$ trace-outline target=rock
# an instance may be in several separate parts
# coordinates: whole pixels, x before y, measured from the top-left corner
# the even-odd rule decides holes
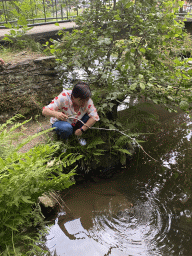
[[[55,192],[48,192],[50,193],[45,193],[41,196],[38,198],[40,203],[41,204],[45,207],[47,207],[54,208],[58,203],[61,207],[62,199],[60,197],[60,195]],[[61,204],[60,202],[61,200]]]
[[[49,195],[44,194],[40,197],[39,198],[40,203],[42,203],[45,207],[49,207],[54,208],[57,202],[55,201],[57,200],[55,200]]]
[[[50,61],[55,60],[55,56],[49,56],[47,57],[41,57],[34,60],[34,63],[41,63],[45,61]]]

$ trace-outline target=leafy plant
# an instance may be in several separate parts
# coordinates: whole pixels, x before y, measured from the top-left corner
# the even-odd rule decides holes
[[[33,39],[24,35],[33,27],[29,27],[28,24],[29,23],[28,19],[33,19],[39,17],[39,13],[38,15],[37,12],[38,9],[38,14],[40,11],[40,17],[41,17],[43,9],[42,3],[37,0],[24,0],[22,1],[12,1],[8,2],[9,11],[6,11],[6,14],[8,21],[3,25],[10,30],[8,35],[7,33],[3,39],[4,40],[10,44],[14,49],[23,49],[28,48],[34,51],[42,51],[42,46],[37,42]],[[2,21],[6,21],[3,13],[1,16]],[[48,16],[48,11],[47,14]]]
[[[39,42],[35,42],[35,40],[29,37],[25,37],[26,32],[32,28],[27,26],[27,22],[25,18],[23,18],[22,21],[18,22],[17,26],[9,23],[5,24],[5,27],[9,28],[9,34],[5,34],[5,37],[2,39],[5,41],[11,46],[12,50],[16,50],[29,49],[35,52],[36,51],[42,51],[43,49]]]
[[[178,106],[183,99],[183,92],[189,84],[191,77],[190,71],[186,71],[181,60],[177,57],[170,54],[171,50],[181,49],[181,46],[185,48],[185,37],[188,35],[183,31],[184,27],[184,23],[176,20],[176,13],[183,3],[180,1],[134,1],[126,0],[114,1],[112,6],[103,4],[100,0],[90,1],[90,8],[86,9],[83,14],[76,18],[76,23],[81,28],[73,30],[71,33],[65,31],[61,31],[62,39],[58,41],[52,41],[50,48],[50,52],[56,56],[58,61],[58,69],[67,71],[63,76],[64,83],[68,78],[68,72],[71,72],[73,78],[78,78],[77,69],[81,70],[82,77],[90,83],[92,90],[96,91],[93,96],[101,114],[105,116],[109,109],[114,113],[119,103],[129,95],[142,96],[156,104],[163,104],[171,110],[174,104]],[[190,102],[191,98],[190,92],[186,92],[185,100]],[[111,99],[107,98],[112,92]]]
[[[112,5],[104,5],[102,1],[98,0],[90,1],[90,8],[86,9],[83,14],[76,18],[76,24],[80,27],[70,32],[60,31],[61,40],[52,40],[50,44],[47,42],[47,49],[56,56],[58,63],[58,70],[62,71],[63,84],[68,81],[69,71],[74,80],[80,78],[89,82],[93,93],[92,97],[99,113],[100,119],[99,126],[111,129],[117,128],[123,130],[121,123],[118,120],[117,108],[127,97],[147,100],[155,104],[162,104],[170,111],[175,111],[174,107],[179,106],[185,111],[189,109],[188,104],[191,100],[191,93],[188,88],[191,88],[191,69],[188,69],[188,63],[172,52],[178,52],[180,48],[187,49],[186,44],[187,35],[184,31],[184,23],[176,20],[176,14],[183,3],[180,1],[135,1],[127,0],[113,1]],[[116,143],[120,136],[110,132],[101,139],[106,143],[97,146],[84,154],[85,159],[93,159],[93,153],[100,149],[105,149],[104,155],[108,152],[109,156],[122,154],[130,152],[126,147],[127,141],[122,140],[121,145]],[[133,122],[128,124],[128,135],[133,129],[136,133],[138,126],[133,127]],[[81,70],[81,77],[79,77],[77,70]],[[139,115],[143,115],[144,120],[144,115],[140,110]],[[136,119],[134,125],[138,124]],[[152,121],[152,116],[150,116],[150,121]],[[103,156],[99,156],[100,161]],[[139,124],[141,127],[144,122]]]
[[[36,239],[30,236],[29,228],[42,224],[43,218],[38,202],[38,197],[44,193],[54,190],[62,190],[70,186],[75,183],[71,178],[75,173],[75,167],[71,168],[71,170],[66,173],[64,169],[72,165],[82,157],[78,154],[75,155],[59,154],[60,143],[39,144],[25,153],[19,153],[19,149],[37,136],[47,133],[50,129],[28,137],[28,138],[21,142],[15,147],[12,143],[14,139],[21,135],[21,133],[15,133],[15,130],[29,121],[29,120],[13,125],[13,121],[17,118],[22,116],[19,115],[9,120],[4,124],[0,126],[0,149],[1,153],[0,162],[0,178],[1,182],[0,189],[0,211],[1,215],[0,242],[0,248],[4,255],[21,255],[21,252],[24,252],[35,246]],[[54,158],[54,164],[50,165],[47,163]],[[30,241],[30,247],[26,246]],[[8,129],[8,125],[13,126]]]
[[[75,153],[79,152],[82,156],[78,164],[79,167],[76,174],[83,174],[90,172],[96,175],[102,170],[116,167],[120,165],[120,163],[125,166],[127,158],[128,158],[132,155],[134,151],[134,147],[132,145],[133,140],[130,136],[134,136],[134,138],[138,137],[140,133],[136,134],[130,134],[129,130],[129,136],[125,134],[123,135],[116,127],[111,124],[111,128],[99,128],[98,125],[100,124],[96,124],[93,128],[87,131],[83,135],[83,139],[85,139],[87,143],[86,146],[82,146],[79,142],[77,138],[71,137],[68,142],[67,152]]]
[[[38,18],[42,18],[43,11],[43,7],[47,7],[46,3],[45,2],[43,6],[42,3],[42,1],[36,0],[18,0],[14,1],[8,1],[6,4],[6,9],[2,2],[0,5],[1,9],[5,9],[3,13],[1,14],[0,19],[2,21],[6,21],[6,19],[9,21],[15,21],[15,25],[16,24],[18,20],[20,23],[21,18],[30,19]],[[49,11],[48,8],[46,8],[46,12],[48,16],[49,15]]]

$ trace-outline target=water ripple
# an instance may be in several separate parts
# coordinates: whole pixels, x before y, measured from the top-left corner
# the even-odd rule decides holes
[[[131,252],[134,251],[133,255],[160,255],[160,249],[158,250],[157,243],[160,243],[162,248],[165,238],[166,240],[166,235],[169,231],[171,226],[171,218],[172,214],[161,201],[154,197],[153,194],[145,193],[145,200],[141,200],[141,198],[135,202],[133,208],[126,208],[126,202],[117,204],[112,208],[113,203],[109,204],[109,209],[104,211],[99,211],[95,210],[93,220],[93,228],[89,230],[89,236],[100,243],[110,248],[112,247],[125,252],[129,251],[129,255],[132,255]]]

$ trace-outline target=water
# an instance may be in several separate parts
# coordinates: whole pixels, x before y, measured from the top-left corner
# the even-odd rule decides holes
[[[66,89],[73,87],[73,82],[77,80],[81,80],[89,82],[95,80],[97,80],[102,69],[103,71],[104,66],[103,66],[107,57],[102,57],[102,59],[95,60],[94,63],[93,68],[89,67],[88,69],[90,73],[88,76],[87,72],[84,69],[77,66],[73,69],[74,70],[69,72],[66,67],[62,67],[58,69],[61,71],[62,70],[63,72],[63,76],[62,74],[60,78],[63,82],[63,88]],[[114,70],[111,72],[113,73],[107,72],[104,76],[105,79],[110,76],[111,80],[112,78],[114,82],[118,79],[119,75],[119,71],[115,70]],[[116,60],[116,57],[112,56],[110,56],[110,59],[109,59],[112,65]]]
[[[147,156],[141,149],[136,152],[131,163],[127,168],[119,170],[119,172],[110,179],[106,180],[100,180],[96,183],[90,182],[72,187],[68,191],[64,191],[63,198],[66,204],[65,211],[58,212],[54,218],[54,225],[50,227],[49,233],[47,236],[46,245],[51,253],[60,256],[64,255],[71,256],[123,256],[136,255],[149,256],[153,255],[186,256],[191,256],[192,246],[192,207],[191,190],[192,179],[191,175],[192,171],[192,149],[191,145],[192,141],[192,123],[188,115],[179,114],[173,115],[163,116],[160,126],[154,130],[152,135],[143,137],[147,142],[143,146],[147,153],[159,161],[156,162]]]

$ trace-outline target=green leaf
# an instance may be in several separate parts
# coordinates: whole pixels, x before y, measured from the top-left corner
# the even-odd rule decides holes
[[[8,41],[12,43],[13,43],[13,40],[9,38],[8,34],[7,37],[6,35],[3,39],[4,41]]]
[[[153,99],[153,101],[156,105],[157,104],[159,103],[157,99]]]
[[[139,48],[140,52],[145,53],[146,52],[145,48],[140,48],[140,50]]]
[[[171,100],[173,100],[173,97],[172,97],[168,95],[167,98]]]
[[[128,150],[119,148],[118,151],[119,151],[126,154],[131,155],[131,154]]]
[[[117,20],[121,20],[120,16],[119,15],[119,14],[115,15],[114,14],[114,19]]]
[[[4,224],[3,225],[15,231],[18,231],[15,227],[9,224],[6,223]]]
[[[185,111],[189,108],[189,103],[185,101],[181,101],[179,106],[180,106],[181,109]]]
[[[3,237],[5,234],[5,232],[1,232],[0,235],[0,237]]]
[[[59,26],[59,23],[55,23],[56,26]]]
[[[16,35],[16,31],[12,29],[11,28],[10,33],[13,37],[14,36]]]
[[[109,123],[109,128],[112,129],[116,129],[116,127],[114,125],[110,124]]]
[[[131,90],[135,90],[137,86],[137,83],[132,83],[134,84],[131,84],[130,88]]]
[[[179,175],[179,174],[175,172],[174,174],[174,178],[177,179]]]
[[[109,38],[105,38],[105,43],[106,45],[110,45],[111,43],[111,39]]]
[[[55,49],[50,49],[50,53],[53,54],[55,53]]]
[[[129,8],[132,6],[133,6],[134,3],[132,2],[130,2],[126,4],[125,7],[126,8],[128,9]]]
[[[92,154],[96,156],[100,156],[105,155],[103,153],[95,152]]]
[[[6,26],[4,27],[11,29],[12,27],[12,26],[9,22],[2,25]]]
[[[154,85],[148,82],[147,84],[149,87],[153,87]]]
[[[143,91],[145,88],[145,84],[144,83],[140,83],[140,87]]]
[[[27,203],[34,204],[34,202],[30,200],[28,200],[32,198],[29,196],[23,196],[20,198],[24,201],[23,202]]]

